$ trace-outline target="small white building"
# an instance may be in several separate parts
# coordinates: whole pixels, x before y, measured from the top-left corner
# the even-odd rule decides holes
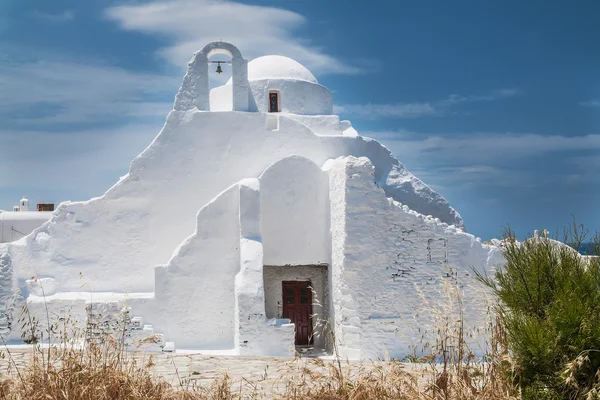
[[[6,211],[0,210],[0,243],[6,243],[15,241],[24,237],[50,219],[52,212],[46,211],[30,211],[29,200],[24,196],[19,202],[19,206],[15,205],[12,211]]]
[[[214,41],[193,56],[163,129],[145,151],[132,161],[128,174],[101,196],[85,202],[62,203],[49,220],[21,241],[0,246],[0,305],[6,338],[19,341],[21,333],[15,323],[17,308],[10,306],[14,289],[21,289],[30,312],[43,322],[46,304],[53,319],[68,314],[85,326],[93,315],[116,319],[125,312],[133,318],[128,328],[139,337],[155,334],[176,348],[265,355],[292,354],[296,345],[329,350],[334,337],[341,353],[352,358],[385,354],[397,358],[413,352],[420,342],[432,335],[435,319],[430,305],[444,301],[443,287],[457,287],[464,295],[465,327],[481,328],[486,320],[484,295],[473,282],[471,266],[484,271],[503,261],[498,249],[464,232],[462,219],[446,200],[410,173],[384,146],[372,139],[359,136],[348,121],[341,121],[333,112],[331,93],[302,64],[283,56],[266,56],[247,62],[236,47],[228,43]],[[232,80],[209,91],[209,58],[217,54],[231,58]]]

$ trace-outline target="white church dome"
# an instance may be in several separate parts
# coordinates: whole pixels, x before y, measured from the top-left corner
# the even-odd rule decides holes
[[[305,67],[293,59],[278,55],[269,55],[267,56],[259,57],[247,63],[247,82],[239,82],[242,86],[246,85],[247,89],[239,87],[235,94],[231,77],[225,85],[216,87],[210,90],[209,99],[209,110],[215,112],[233,110],[233,98],[237,95],[241,99],[248,102],[247,111],[254,112],[277,112],[300,115],[333,115],[333,109],[331,92],[325,87],[319,84],[314,75]],[[249,97],[245,96],[244,90],[249,90]]]
[[[298,62],[288,57],[277,55],[269,55],[256,58],[248,63],[248,81],[267,79],[290,79],[307,81],[313,83],[318,83],[317,79],[308,69]],[[226,83],[231,85],[231,77]]]

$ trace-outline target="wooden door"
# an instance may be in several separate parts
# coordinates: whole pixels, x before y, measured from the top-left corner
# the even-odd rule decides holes
[[[279,110],[279,104],[278,93],[276,92],[270,92],[269,95],[269,112],[278,112]]]
[[[310,287],[310,282],[306,281],[282,281],[283,305],[283,318],[289,318],[295,325],[295,345],[307,345],[312,344],[312,293]]]

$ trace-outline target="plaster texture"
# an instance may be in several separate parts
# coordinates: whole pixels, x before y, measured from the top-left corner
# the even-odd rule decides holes
[[[330,246],[329,219],[328,176],[317,165],[304,157],[290,156],[269,167],[260,177],[260,189],[261,227],[264,250],[264,264],[269,265],[304,265],[328,263],[330,258],[329,250]]]
[[[331,292],[334,307],[336,335],[341,349],[350,355],[356,355],[356,349],[360,349],[360,357],[398,357],[421,352],[427,343],[435,343],[436,332],[447,319],[453,325],[462,307],[464,314],[464,327],[475,336],[468,340],[477,354],[482,354],[486,336],[485,327],[489,321],[486,307],[490,305],[491,296],[475,281],[471,267],[491,273],[494,267],[502,265],[504,260],[497,247],[484,245],[477,238],[435,218],[417,213],[387,196],[384,191],[375,185],[373,164],[366,158],[345,157],[328,163],[332,204],[332,259],[333,285]]]

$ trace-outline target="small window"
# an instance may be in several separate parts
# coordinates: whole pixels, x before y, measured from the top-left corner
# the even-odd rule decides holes
[[[294,304],[294,290],[291,288],[287,288],[286,293],[286,303],[289,304]]]
[[[304,288],[301,288],[300,291],[300,303],[303,304],[308,304],[308,289]]]
[[[269,92],[269,112],[279,112],[279,103],[278,92]]]

